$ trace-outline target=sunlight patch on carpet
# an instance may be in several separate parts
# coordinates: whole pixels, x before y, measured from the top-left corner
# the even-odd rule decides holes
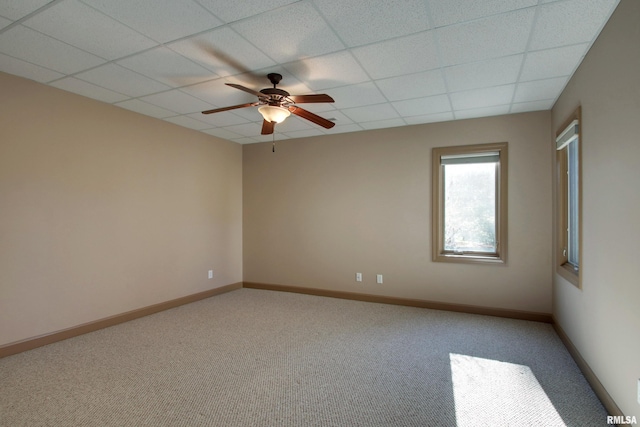
[[[450,353],[450,358],[457,427],[472,426],[549,426],[567,427],[529,367],[522,365],[458,354]]]

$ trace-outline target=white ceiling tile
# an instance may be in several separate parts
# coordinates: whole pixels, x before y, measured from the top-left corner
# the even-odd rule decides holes
[[[548,99],[550,100],[545,100],[529,102],[512,104],[510,112],[513,113],[518,113],[534,111],[550,110],[552,108],[555,101],[554,99]]]
[[[407,124],[412,125],[439,122],[450,121],[454,120],[453,112],[445,112],[441,113],[432,114],[406,117],[404,119]]]
[[[325,134],[347,133],[352,132],[356,132],[364,130],[364,128],[356,124],[352,124],[338,125],[337,123],[337,125],[330,129],[325,129],[323,130]]]
[[[187,82],[190,84],[201,82],[212,78],[212,72],[169,49],[165,47],[158,47],[129,57],[116,62],[122,66],[173,87],[183,86]]]
[[[247,123],[238,125],[228,126],[224,127],[225,130],[242,135],[248,137],[254,137],[260,135],[261,129],[261,124],[256,122],[254,123]]]
[[[18,20],[31,13],[50,2],[52,0],[3,0],[0,4],[0,15],[10,19],[14,21]]]
[[[367,106],[344,109],[342,111],[345,115],[355,122],[366,122],[399,118],[398,114],[394,108],[388,103],[372,105]]]
[[[375,121],[361,123],[362,127],[367,130],[387,128],[405,126],[406,122],[400,118],[395,119],[391,119]]]
[[[163,84],[120,66],[112,63],[109,63],[87,71],[77,74],[76,77],[111,90],[134,97],[137,97],[169,89],[169,86]]]
[[[382,42],[353,49],[353,53],[370,76],[374,79],[379,79],[429,70],[439,67],[437,52],[433,32],[429,31],[413,35]]]
[[[230,28],[224,27],[194,37],[170,44],[168,47],[186,57],[199,63],[219,76],[229,76],[271,66],[276,63],[256,47]]]
[[[534,8],[528,8],[479,20],[461,24],[444,27],[436,30],[443,57],[443,66],[460,64],[522,53],[526,47],[532,25],[535,12]]]
[[[528,102],[541,100],[554,99],[558,96],[568,81],[568,77],[559,77],[561,78],[556,78],[520,83],[518,84],[513,102]]]
[[[429,8],[433,18],[434,27],[440,27],[472,20],[511,11],[536,5],[538,0],[488,0],[478,1],[458,0],[428,0]]]
[[[51,83],[51,85],[60,89],[105,102],[112,103],[122,101],[128,98],[127,96],[104,88],[73,77],[67,77]]]
[[[385,102],[386,100],[374,84],[373,82],[360,83],[362,84],[345,86],[340,88],[335,88],[331,89],[330,94],[335,101],[335,107],[342,109]]]
[[[114,104],[115,105],[138,113],[157,118],[164,118],[174,116],[175,112],[159,107],[137,99],[132,99]]]
[[[495,106],[456,111],[455,116],[456,120],[477,118],[509,114],[509,105],[498,105],[500,106]]]
[[[511,55],[511,56],[464,64],[445,68],[444,72],[448,87],[450,91],[454,92],[512,83],[517,81],[524,55]]]
[[[209,124],[209,127],[227,126],[241,124],[256,121],[262,119],[256,107],[252,108],[248,106],[247,110],[251,112],[249,120],[237,114],[237,111],[230,111],[208,114],[203,114],[199,112],[189,115],[193,118]]]
[[[292,131],[286,132],[287,136],[291,138],[300,138],[325,135],[324,134],[320,129],[308,129],[304,130]]]
[[[224,139],[231,140],[236,138],[240,138],[243,136],[241,135],[223,128],[216,128],[214,129],[209,129],[202,131],[205,133]]]
[[[64,76],[64,75],[55,71],[15,58],[0,53],[0,71],[28,78],[40,82],[49,82]]]
[[[63,73],[69,74],[93,67],[105,62],[103,59],[25,27],[21,26],[16,26],[0,34],[0,51],[6,54],[43,67]]]
[[[164,120],[181,126],[186,127],[191,129],[200,130],[211,128],[211,126],[203,122],[187,116],[181,115],[183,116],[177,116],[166,118]]]
[[[394,107],[402,117],[407,117],[423,115],[427,115],[446,112],[451,110],[451,105],[447,95],[437,95],[435,96],[392,102]]]
[[[207,30],[222,24],[223,23],[197,3],[191,0],[82,0],[82,1],[143,34],[157,42],[164,43]]]
[[[322,18],[309,3],[300,2],[289,6],[232,24],[233,29],[255,45],[264,53],[278,62],[291,62],[304,57],[315,56],[342,50],[344,46],[334,33],[326,24]],[[283,25],[273,25],[282,21]]]
[[[378,80],[375,83],[386,98],[390,101],[397,101],[407,99],[430,96],[445,93],[446,89],[444,80],[440,69]]]
[[[489,107],[508,104],[511,102],[516,85],[510,84],[508,85],[478,89],[460,92],[452,93],[451,98],[454,110],[462,110]]]
[[[553,77],[566,76],[572,74],[584,55],[586,54],[588,47],[587,43],[527,53],[520,78],[520,81],[540,80]]]
[[[276,129],[280,132],[285,133],[301,131],[306,131],[318,128],[318,126],[307,120],[296,116],[292,115],[282,123],[276,125]],[[262,122],[260,121],[260,127]]]
[[[593,41],[599,32],[602,24],[610,15],[619,0],[567,0],[546,4],[540,7],[539,14],[535,24],[529,49],[535,50]]]
[[[299,61],[293,62],[285,65],[285,69],[292,74],[298,79],[305,82],[308,87],[314,91],[352,84],[362,83],[369,80],[368,76],[349,51],[341,51],[317,57],[303,59]]]
[[[199,112],[213,108],[210,104],[204,102],[177,89],[142,97],[141,100],[177,113],[184,114]]]
[[[69,0],[59,3],[24,21],[24,25],[62,41],[106,59],[115,59],[152,47],[157,43],[115,20],[76,0]]]
[[[331,0],[313,0],[329,24],[338,34],[345,44],[350,47],[358,46],[396,37],[402,36],[428,30],[428,17],[426,8],[423,0],[379,0],[357,1]]]
[[[0,30],[6,27],[12,23],[12,21],[3,17],[0,16]]]
[[[257,0],[229,1],[227,0],[198,0],[199,3],[213,13],[219,18],[228,23],[252,16],[282,7],[300,0],[269,0],[271,1]]]

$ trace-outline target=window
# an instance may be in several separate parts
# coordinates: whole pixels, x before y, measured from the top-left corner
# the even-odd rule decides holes
[[[432,203],[433,207],[432,250],[434,261],[457,262],[475,262],[506,263],[507,224],[507,142],[477,145],[434,148],[432,154]]]
[[[558,272],[569,281],[579,287],[580,272],[581,212],[581,187],[580,136],[580,109],[578,109],[563,126],[556,135],[557,169],[557,181],[558,209],[557,230],[558,242],[556,248]]]

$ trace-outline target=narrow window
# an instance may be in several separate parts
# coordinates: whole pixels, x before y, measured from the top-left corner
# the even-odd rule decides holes
[[[506,256],[507,143],[433,148],[433,261],[470,262],[506,262]]]
[[[580,146],[580,110],[578,109],[572,116],[568,123],[563,126],[557,134],[556,140],[557,160],[557,183],[558,207],[557,232],[558,236],[557,257],[558,272],[573,284],[579,286],[580,259],[581,211],[581,181]]]

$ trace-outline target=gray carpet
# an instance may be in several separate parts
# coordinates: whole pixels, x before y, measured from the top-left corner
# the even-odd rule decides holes
[[[6,358],[0,360],[0,426],[461,426],[606,426],[606,412],[549,324],[252,289],[242,289]]]

